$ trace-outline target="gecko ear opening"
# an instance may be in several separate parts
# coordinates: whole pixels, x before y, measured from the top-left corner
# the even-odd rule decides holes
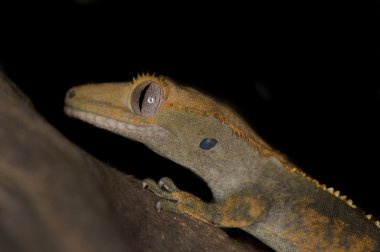
[[[216,139],[212,138],[205,138],[200,142],[199,147],[204,150],[209,150],[214,147],[215,147],[218,142]]]
[[[135,88],[132,94],[131,99],[131,103],[133,112],[139,115],[144,116],[149,116],[155,113],[160,106],[163,100],[163,93],[160,85],[153,81],[144,81]]]

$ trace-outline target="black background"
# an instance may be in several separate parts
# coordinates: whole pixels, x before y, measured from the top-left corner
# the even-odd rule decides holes
[[[52,124],[70,139],[101,160],[139,178],[171,175],[180,187],[198,193],[207,189],[198,179],[181,167],[156,155],[139,144],[66,117],[62,112],[64,94],[70,86],[92,82],[127,81],[138,73],[147,72],[167,75],[181,83],[195,87],[233,106],[257,131],[267,141],[318,180],[342,191],[368,212],[379,215],[379,176],[380,138],[378,117],[380,112],[379,41],[379,2],[326,2],[314,1],[277,3],[268,1],[259,4],[219,3],[211,5],[192,3],[151,4],[146,2],[130,3],[123,1],[10,1],[2,3],[1,62],[3,69],[32,100],[37,110]]]

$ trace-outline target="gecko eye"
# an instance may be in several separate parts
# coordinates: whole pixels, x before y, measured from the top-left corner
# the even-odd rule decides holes
[[[215,147],[218,142],[216,139],[212,138],[205,138],[200,142],[199,147],[204,150],[209,150],[214,147]]]
[[[146,81],[142,83],[137,87],[136,87],[132,94],[131,101],[132,108],[135,113],[139,115],[145,116],[149,116],[153,114],[159,107],[163,99],[162,90],[159,84],[158,84],[153,81]]]

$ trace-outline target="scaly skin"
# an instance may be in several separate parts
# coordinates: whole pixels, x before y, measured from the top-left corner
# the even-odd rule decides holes
[[[252,129],[229,108],[192,89],[178,85],[168,78],[144,75],[129,83],[109,83],[77,86],[68,91],[65,101],[65,112],[69,115],[133,140],[141,142],[155,152],[188,168],[203,178],[211,189],[215,199],[214,203],[206,203],[195,196],[178,189],[169,178],[163,178],[157,185],[151,178],[144,181],[144,186],[164,199],[157,204],[156,208],[186,214],[203,221],[222,227],[234,227],[241,228],[259,239],[277,251],[380,251],[380,230],[373,221],[368,220],[359,210],[342,196],[307,176],[259,138]],[[203,139],[212,139],[207,144],[201,143]]]

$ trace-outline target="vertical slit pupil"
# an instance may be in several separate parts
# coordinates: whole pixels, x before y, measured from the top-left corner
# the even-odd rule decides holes
[[[139,108],[141,112],[142,109],[142,105],[144,101],[145,95],[150,86],[150,84],[148,84],[141,92],[139,98]]]

